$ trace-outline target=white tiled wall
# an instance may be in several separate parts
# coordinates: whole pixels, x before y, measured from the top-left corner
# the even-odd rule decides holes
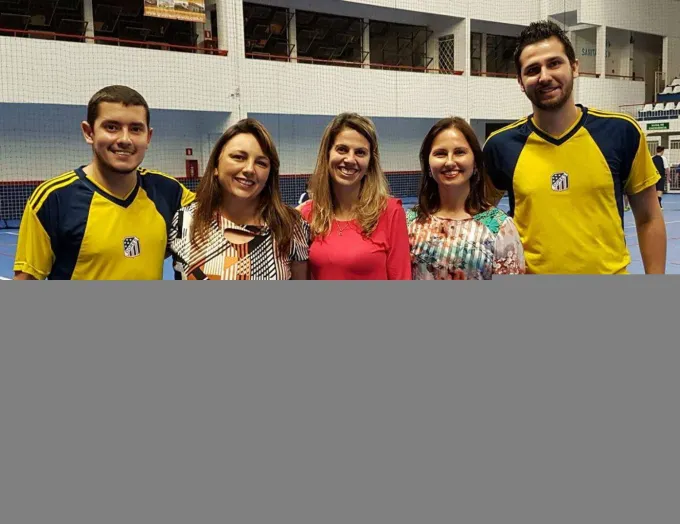
[[[623,49],[627,30],[670,36],[664,47],[666,65],[680,73],[680,2],[668,0],[414,0],[255,0],[259,2],[403,23],[425,23],[434,27],[449,27],[466,53],[458,55],[457,65],[466,70],[462,76],[387,71],[319,65],[270,62],[244,58],[241,0],[217,0],[217,9],[227,20],[228,33],[224,39],[231,46],[228,57],[0,36],[0,117],[8,114],[6,103],[36,105],[35,115],[47,104],[83,107],[94,92],[106,84],[122,83],[140,90],[154,110],[169,110],[164,133],[157,132],[151,158],[156,163],[170,162],[165,169],[182,173],[184,163],[167,151],[183,150],[178,144],[195,143],[205,150],[205,134],[219,132],[219,125],[182,125],[192,112],[202,115],[219,114],[218,121],[256,113],[285,131],[287,125],[297,124],[297,140],[277,130],[286,172],[306,171],[322,130],[319,123],[340,112],[351,110],[381,119],[385,133],[396,145],[388,155],[391,170],[412,168],[412,150],[418,147],[425,128],[424,122],[452,114],[475,120],[513,120],[527,114],[531,107],[513,79],[469,77],[467,32],[494,22],[505,24],[503,28],[519,27],[548,14],[567,12],[578,24],[603,24],[618,29],[617,48]],[[577,81],[576,94],[579,102],[609,110],[645,101],[644,83],[621,80],[583,77]],[[17,141],[7,123],[3,132],[4,151]],[[68,147],[80,154],[83,148],[78,136]],[[196,135],[192,139],[173,130],[177,125]],[[46,112],[56,118],[71,118],[68,113]],[[12,176],[3,166],[0,178]],[[54,138],[55,150],[65,145]],[[70,157],[59,162],[72,164]]]
[[[80,131],[80,122],[86,118],[86,108],[82,106],[31,104],[0,104],[0,181],[11,180],[42,180],[73,169],[87,163],[92,154]],[[190,111],[156,110],[151,109],[151,124],[154,134],[145,158],[144,166],[163,171],[178,177],[185,176],[185,151],[190,147],[194,153],[191,158],[199,159],[199,167],[204,168],[211,145],[209,138],[223,132],[228,114],[214,112],[204,113]]]

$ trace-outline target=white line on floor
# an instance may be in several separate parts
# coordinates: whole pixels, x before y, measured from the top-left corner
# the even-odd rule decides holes
[[[0,276],[0,280],[10,280],[12,279],[8,278]]]
[[[16,232],[5,231],[4,233],[8,235],[16,236],[20,235]]]

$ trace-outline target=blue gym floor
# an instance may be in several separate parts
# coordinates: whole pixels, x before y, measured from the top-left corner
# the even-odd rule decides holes
[[[663,199],[664,211],[663,211],[667,229],[668,245],[666,274],[680,274],[680,194],[666,194]],[[0,279],[6,280],[11,278],[13,274],[12,268],[15,254],[18,229],[1,229],[0,234]],[[632,214],[629,210],[625,215],[624,223],[626,238],[631,254],[632,261],[629,267],[629,271],[634,274],[643,274],[644,270],[639,250],[634,222]],[[164,270],[164,280],[170,280],[174,278],[170,260],[166,260]],[[412,207],[416,199],[403,199],[404,207]],[[499,207],[507,212],[507,200],[503,199]]]

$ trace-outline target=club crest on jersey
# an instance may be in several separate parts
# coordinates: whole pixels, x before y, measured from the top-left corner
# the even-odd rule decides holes
[[[141,252],[139,239],[136,237],[126,237],[123,242],[124,252],[125,256],[129,258],[133,258],[139,256]]]
[[[556,173],[552,175],[551,180],[551,185],[553,190],[559,192],[567,190],[569,187],[569,175],[565,172],[559,172],[561,173]]]

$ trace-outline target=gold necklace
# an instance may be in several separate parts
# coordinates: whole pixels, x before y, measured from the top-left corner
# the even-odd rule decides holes
[[[341,227],[341,222],[339,221],[337,221],[337,225],[338,233],[339,236],[342,236],[342,233],[347,230],[350,229],[352,224],[351,221],[348,221],[346,226],[344,227],[345,228]]]

